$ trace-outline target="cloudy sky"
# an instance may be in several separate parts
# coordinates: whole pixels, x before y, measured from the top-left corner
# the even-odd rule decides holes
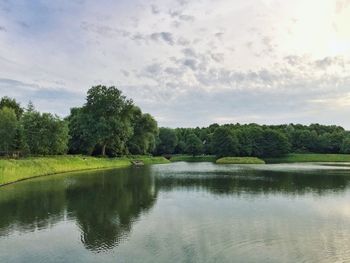
[[[155,116],[161,126],[177,127],[205,126],[212,123],[251,122],[271,124],[284,123],[309,123],[338,124],[350,129],[350,0],[98,0],[30,0],[0,0],[0,96],[8,95],[17,99],[24,105],[31,99],[39,110],[53,112],[63,116],[68,114],[70,108],[84,104],[86,91],[95,84],[115,85],[145,111]]]

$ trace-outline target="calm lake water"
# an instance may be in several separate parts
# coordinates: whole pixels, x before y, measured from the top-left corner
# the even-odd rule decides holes
[[[243,262],[350,262],[350,165],[289,164],[253,166],[217,165],[209,163],[180,163],[129,168],[125,169],[68,174],[39,178],[0,188],[0,262],[23,262],[28,263],[51,262]]]

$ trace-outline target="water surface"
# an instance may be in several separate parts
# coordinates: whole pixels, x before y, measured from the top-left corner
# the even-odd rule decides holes
[[[209,163],[180,163],[59,175],[30,180],[0,188],[0,262],[194,262],[350,262],[350,166],[342,164],[287,164],[265,165],[217,165]]]

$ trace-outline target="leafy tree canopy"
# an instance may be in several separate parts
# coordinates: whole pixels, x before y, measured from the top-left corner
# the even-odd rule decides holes
[[[194,134],[190,134],[187,138],[186,145],[186,153],[190,154],[194,156],[197,155],[202,154],[203,150],[203,144],[201,140]]]
[[[4,108],[5,107],[9,108],[14,110],[17,118],[19,120],[22,115],[24,111],[22,107],[20,105],[15,99],[4,96],[6,97],[2,97],[0,101],[0,109]]]
[[[15,138],[18,125],[18,121],[14,109],[6,107],[2,107],[0,110],[0,151],[4,152],[8,152],[14,150],[15,146]]]

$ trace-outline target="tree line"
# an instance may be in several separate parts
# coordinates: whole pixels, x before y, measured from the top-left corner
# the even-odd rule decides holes
[[[290,153],[350,153],[350,133],[340,126],[313,124],[307,126],[299,124],[275,125],[241,124],[227,124],[223,125],[213,124],[208,127],[198,128],[178,128],[174,129],[166,128],[160,128],[158,139],[157,154],[186,154],[197,155],[201,154],[214,155],[221,157],[226,156],[239,156],[272,157],[279,156]]]
[[[283,155],[291,152],[338,153],[350,153],[350,134],[341,127],[312,124],[308,126],[299,124],[277,125],[239,124],[213,124],[208,127],[198,128],[158,128],[157,122],[150,114],[144,113],[135,105],[133,101],[125,97],[120,90],[113,86],[109,87],[99,85],[91,88],[87,93],[86,101],[82,107],[72,108],[68,117],[64,118],[48,113],[39,113],[31,102],[25,109],[14,99],[4,96],[0,101],[0,151],[2,155],[9,155],[14,152],[18,152],[24,155],[43,155],[76,154],[117,156],[131,154],[154,154],[161,155],[184,154],[198,155],[203,154],[220,156],[245,156],[270,157]]]

